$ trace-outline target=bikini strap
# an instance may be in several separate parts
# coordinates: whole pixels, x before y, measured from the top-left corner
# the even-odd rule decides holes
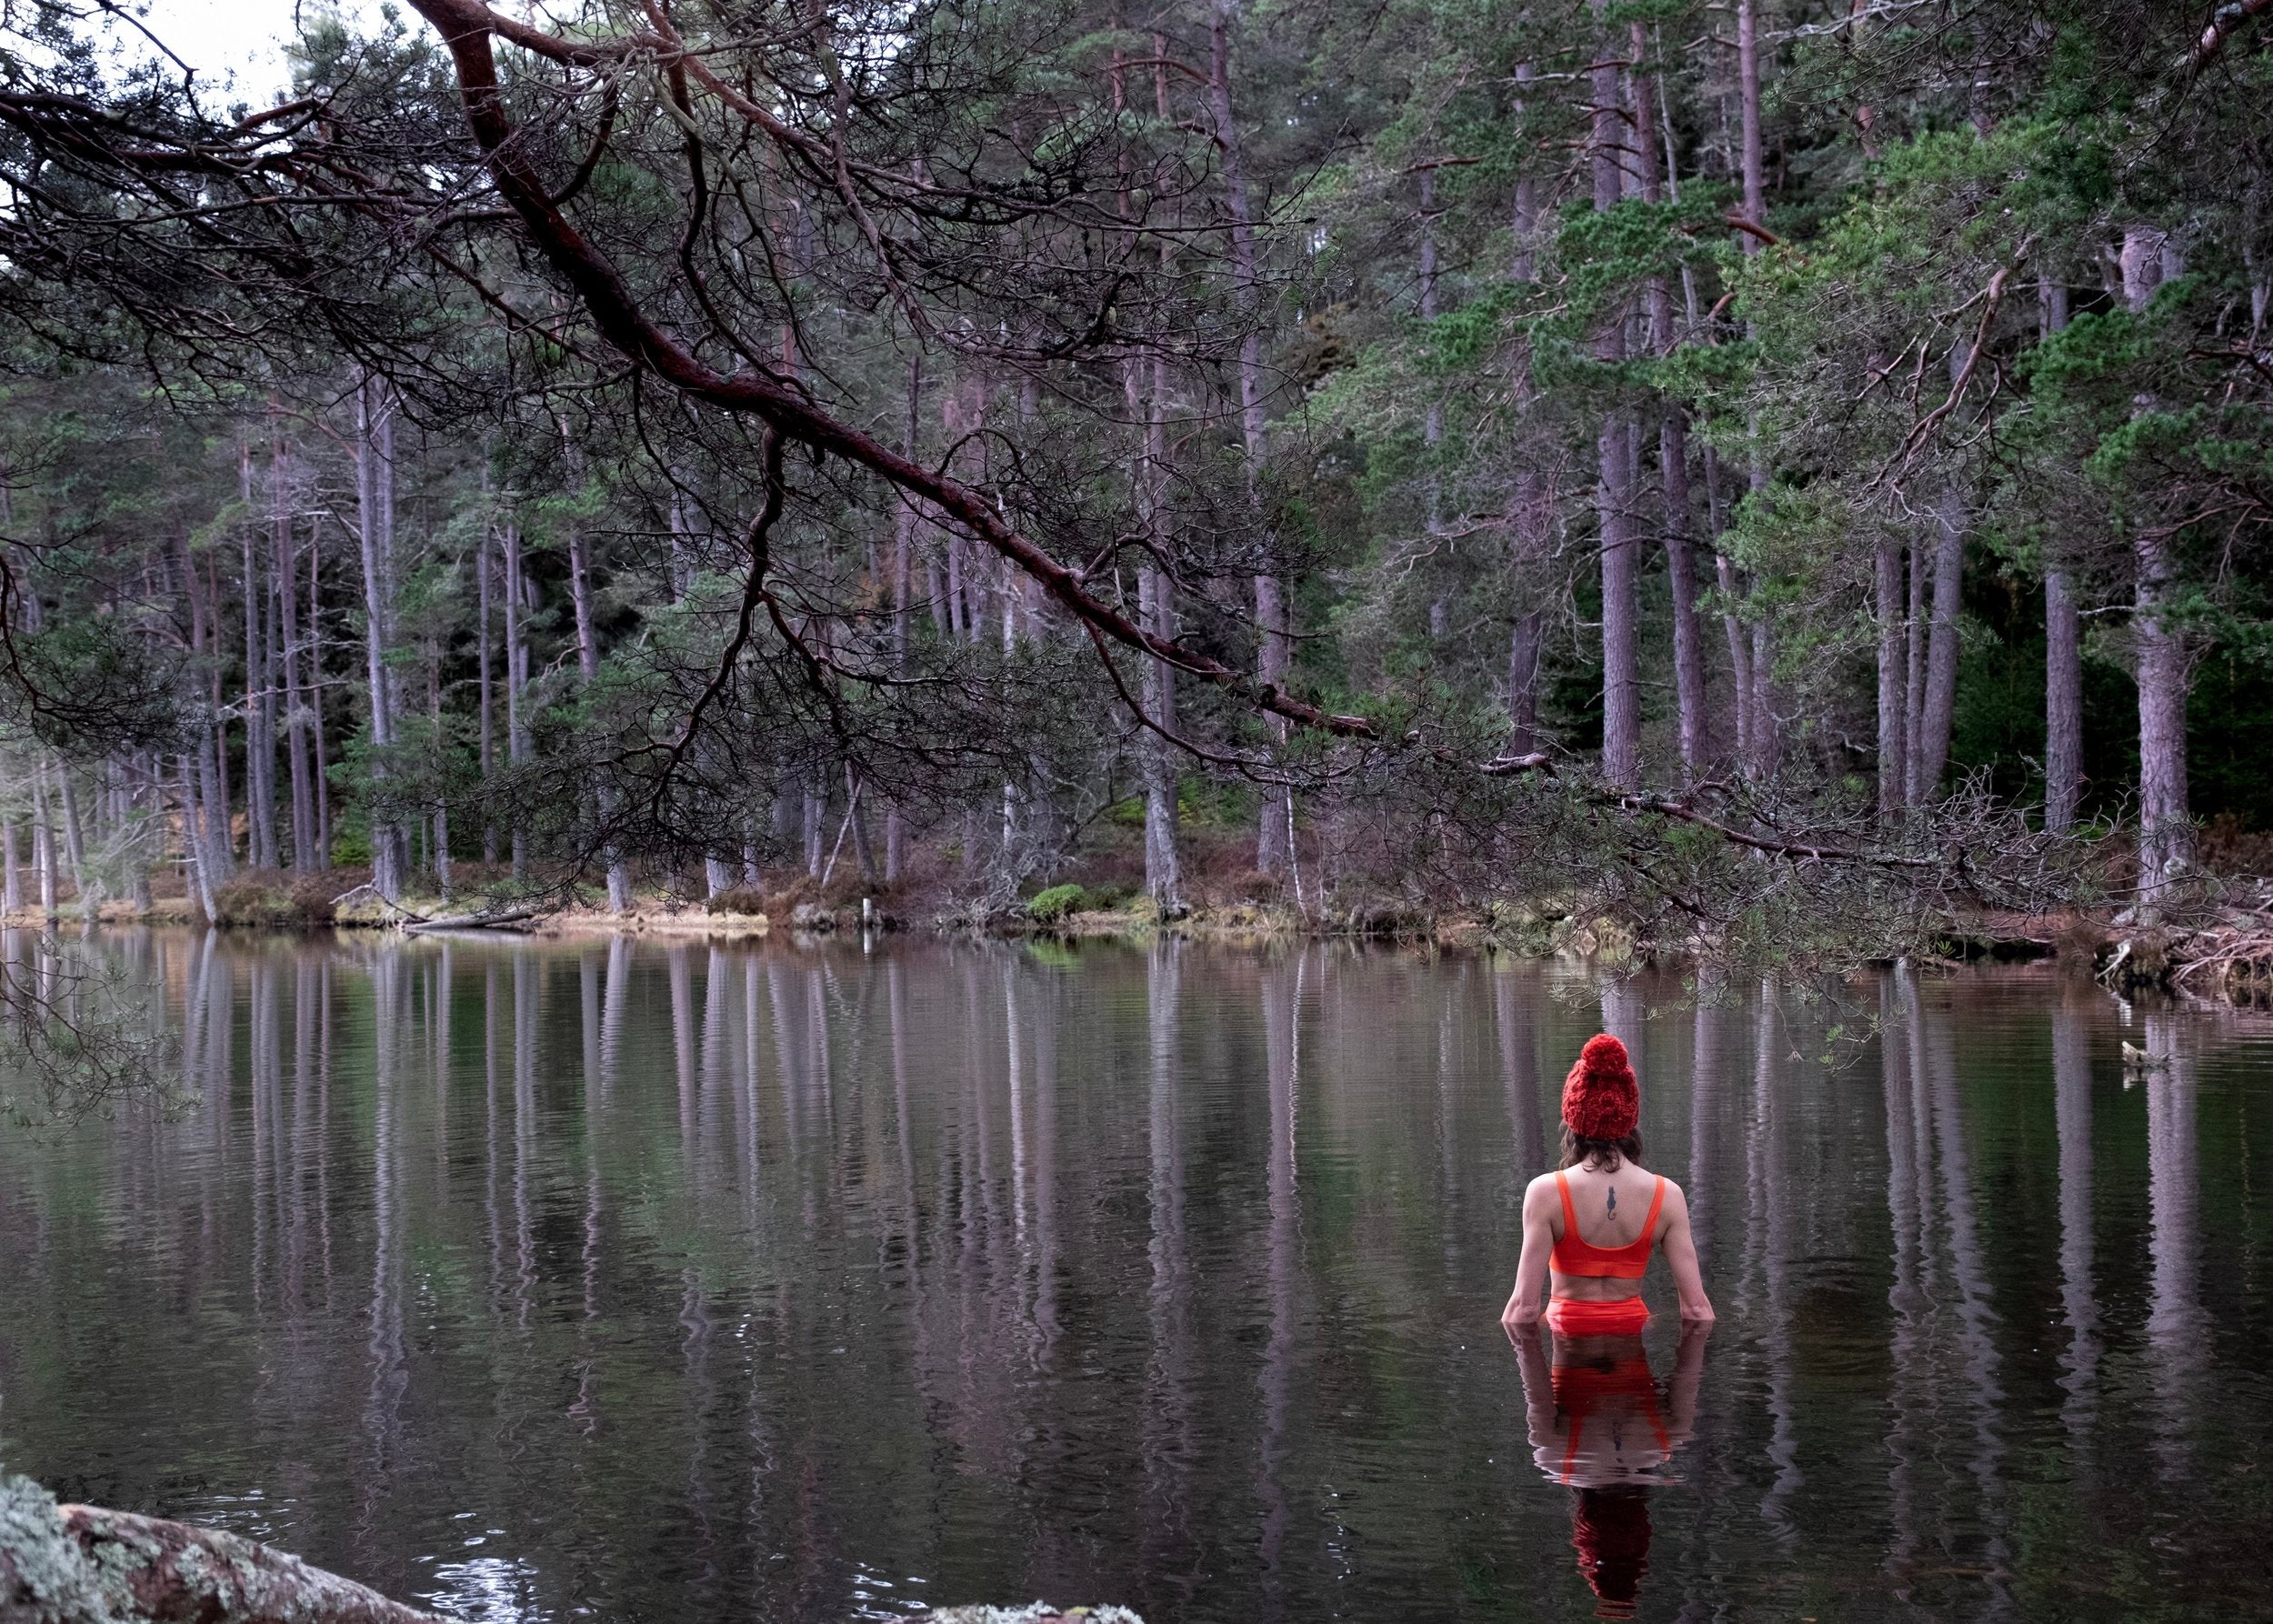
[[[1657,1225],[1662,1209],[1667,1181],[1664,1176],[1657,1176],[1652,1205],[1648,1211],[1640,1238],[1645,1244],[1654,1240]]]
[[[1585,1244],[1579,1234],[1574,1204],[1565,1170],[1557,1170],[1555,1176],[1561,1200],[1561,1204],[1566,1222],[1566,1238],[1573,1244]]]

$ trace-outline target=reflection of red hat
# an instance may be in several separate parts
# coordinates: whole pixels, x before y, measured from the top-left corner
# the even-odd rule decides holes
[[[1646,1494],[1637,1488],[1578,1490],[1574,1507],[1572,1544],[1578,1556],[1578,1569],[1603,1605],[1597,1609],[1597,1618],[1632,1618],[1647,1560],[1651,1528]]]
[[[1589,1038],[1567,1078],[1562,1099],[1562,1118],[1576,1135],[1589,1139],[1615,1141],[1633,1134],[1638,1123],[1638,1085],[1625,1046],[1617,1038],[1605,1034]]]

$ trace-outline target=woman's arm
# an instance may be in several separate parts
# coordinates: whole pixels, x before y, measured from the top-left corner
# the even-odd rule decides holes
[[[1673,1276],[1679,1299],[1681,1319],[1692,1322],[1710,1322],[1717,1317],[1703,1286],[1686,1198],[1678,1185],[1668,1180],[1664,1229],[1660,1242]]]
[[[1552,1204],[1545,1179],[1537,1179],[1527,1188],[1523,1207],[1523,1238],[1516,1285],[1502,1315],[1503,1326],[1533,1324],[1540,1318],[1554,1238],[1549,1215]]]

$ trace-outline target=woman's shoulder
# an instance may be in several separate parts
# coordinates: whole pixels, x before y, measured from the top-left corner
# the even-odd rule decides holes
[[[1662,1174],[1657,1174],[1637,1163],[1635,1165],[1636,1171],[1646,1173],[1656,1179],[1662,1189],[1663,1199],[1668,1207],[1686,1206],[1686,1198],[1682,1186],[1676,1179]]]

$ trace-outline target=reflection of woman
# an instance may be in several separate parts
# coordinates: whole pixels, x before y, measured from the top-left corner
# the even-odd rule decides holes
[[[1552,1282],[1547,1321],[1562,1337],[1633,1336],[1649,1318],[1640,1287],[1652,1254],[1661,1248],[1671,1268],[1684,1321],[1709,1321],[1715,1317],[1701,1280],[1685,1198],[1678,1185],[1639,1166],[1638,1087],[1625,1047],[1615,1036],[1590,1038],[1566,1081],[1563,1100],[1562,1166],[1529,1184],[1523,1203],[1523,1241],[1515,1288],[1502,1316],[1510,1328],[1539,1318],[1541,1288]]]
[[[1537,1323],[1507,1327],[1525,1385],[1529,1439],[1535,1460],[1552,1480],[1574,1488],[1572,1543],[1581,1574],[1602,1602],[1598,1617],[1630,1617],[1646,1567],[1650,1534],[1647,1484],[1669,1482],[1668,1462],[1693,1430],[1708,1322],[1692,1321],[1685,1327],[1674,1376],[1663,1407],[1638,1335],[1557,1337],[1551,1362]]]

